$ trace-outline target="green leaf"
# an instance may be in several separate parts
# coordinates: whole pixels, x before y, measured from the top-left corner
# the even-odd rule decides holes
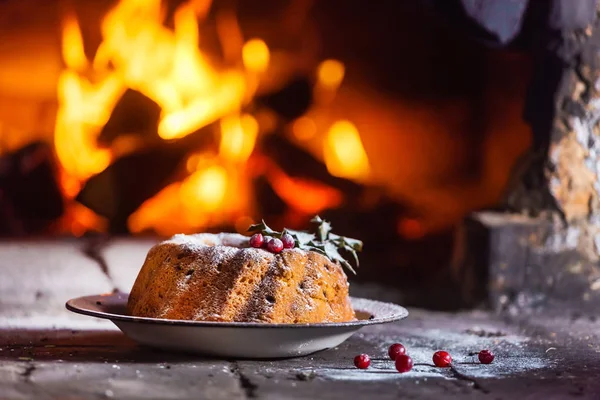
[[[349,246],[355,250],[356,251],[362,251],[363,243],[363,242],[357,239],[350,238],[342,236],[340,236],[332,233],[328,236],[330,240],[336,243],[341,247],[345,246],[345,245]]]
[[[282,234],[267,226],[264,220],[262,220],[261,223],[252,225],[248,228],[248,232],[251,232],[260,233],[272,236],[279,236]]]
[[[322,255],[328,258],[329,258],[327,253],[326,253],[324,249],[323,249],[319,247],[309,246],[305,249],[308,250],[313,251]],[[334,261],[333,259],[332,261]]]
[[[334,244],[330,242],[326,242],[325,245],[325,252],[330,260],[336,261],[338,262],[347,268],[355,274],[357,274],[356,273],[352,267],[344,258],[339,252],[338,250],[339,248]]]
[[[355,275],[357,275],[357,274],[353,267],[344,259],[342,259],[341,264],[347,268],[349,270]]]
[[[311,219],[310,222],[313,223],[319,224],[323,221],[320,217],[320,216],[317,215]]]
[[[309,232],[289,229],[286,228],[281,232],[276,231],[267,226],[263,219],[261,223],[251,225],[247,231],[255,233],[259,232],[265,235],[280,238],[283,234],[288,233],[294,238],[296,247],[303,250],[312,251],[316,252],[326,257],[333,262],[338,263],[355,274],[356,273],[351,264],[346,259],[343,254],[349,253],[358,268],[359,262],[357,252],[362,250],[363,243],[359,240],[338,235],[331,233],[331,224],[317,216],[310,221],[317,225],[314,234]],[[344,253],[339,253],[341,249]]]
[[[315,235],[307,232],[289,229],[285,228],[287,229],[284,229],[283,233],[288,233],[293,236],[296,242],[296,246],[301,248],[309,243],[315,239]]]
[[[316,240],[311,240],[310,242],[306,243],[305,247],[309,249],[318,249],[322,251],[324,254],[325,250],[324,245],[323,243]]]
[[[344,240],[346,244],[356,251],[362,251],[363,246],[363,242],[357,239],[350,238],[346,237],[343,237]]]
[[[351,255],[353,255],[352,256],[357,267],[359,266],[359,261],[357,253],[355,249],[350,246],[346,244],[346,245],[341,246],[340,248]]]
[[[327,221],[323,220],[318,216],[316,216],[310,221],[316,224],[318,224],[317,229],[317,238],[321,241],[326,241],[331,230],[331,224]]]

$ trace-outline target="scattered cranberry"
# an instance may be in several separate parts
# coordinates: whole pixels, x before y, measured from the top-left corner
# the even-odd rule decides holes
[[[389,347],[388,354],[391,360],[395,360],[396,359],[398,355],[402,355],[406,354],[406,347],[399,343],[394,343]]]
[[[366,354],[359,354],[361,355],[357,355],[354,359],[354,364],[356,368],[363,369],[367,369],[370,365],[370,357]]]
[[[251,246],[255,248],[260,248],[263,246],[264,242],[264,238],[262,234],[260,233],[255,233],[257,234],[252,235],[249,241],[250,245]]]
[[[286,233],[282,235],[281,240],[285,249],[290,249],[295,247],[295,241],[291,234]]]
[[[270,252],[275,253],[280,253],[283,249],[283,244],[281,240],[276,238],[272,238],[267,244],[267,248]]]
[[[444,351],[438,351],[434,353],[433,358],[433,362],[435,366],[445,368],[443,367],[448,367],[451,365],[452,359],[451,355],[448,352]]]
[[[405,354],[401,354],[396,357],[395,361],[395,365],[398,372],[403,373],[407,372],[411,370],[413,366],[413,361],[411,357]]]
[[[495,356],[494,355],[490,350],[481,350],[478,355],[479,361],[483,364],[489,364],[493,362]]]

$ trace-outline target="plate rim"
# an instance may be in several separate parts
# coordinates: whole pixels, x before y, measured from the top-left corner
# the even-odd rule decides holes
[[[401,320],[408,317],[409,313],[406,308],[396,304],[369,299],[350,296],[351,300],[355,300],[364,301],[376,305],[394,308],[396,313],[385,317],[343,322],[319,323],[304,323],[300,324],[284,323],[242,322],[193,321],[191,320],[180,320],[133,316],[93,310],[93,309],[79,307],[74,304],[75,302],[98,298],[99,297],[103,298],[128,296],[129,293],[119,292],[108,294],[99,294],[75,297],[68,300],[65,304],[66,309],[72,312],[79,314],[113,321],[128,322],[133,322],[146,324],[179,326],[200,327],[237,328],[267,329],[302,328],[324,328],[359,327],[387,323]],[[364,311],[359,308],[358,311]]]

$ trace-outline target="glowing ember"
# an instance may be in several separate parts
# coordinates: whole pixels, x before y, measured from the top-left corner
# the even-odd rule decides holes
[[[302,141],[311,139],[316,136],[317,132],[317,127],[314,121],[308,117],[304,116],[299,118],[293,123],[292,130],[294,135],[297,139]]]
[[[410,240],[415,240],[420,239],[427,233],[423,224],[420,220],[412,218],[403,218],[398,221],[397,228],[399,234],[403,237]]]
[[[325,209],[339,206],[343,198],[341,192],[335,189],[318,182],[289,177],[285,173],[275,166],[271,166],[267,175],[276,193],[291,207],[297,211],[307,215],[311,215],[316,214]]]
[[[63,232],[68,232],[73,235],[79,237],[90,231],[105,231],[109,222],[94,213],[94,212],[82,205],[77,203],[75,203],[66,209],[64,214],[56,223],[50,231]]]
[[[314,89],[314,96],[316,104],[327,107],[333,100],[343,80],[345,73],[345,68],[344,64],[336,60],[331,59],[321,62],[317,68],[317,83]]]
[[[330,59],[322,62],[317,69],[318,79],[321,84],[329,88],[333,89],[337,89],[341,83],[344,77],[345,72],[345,68],[343,64],[339,61]]]

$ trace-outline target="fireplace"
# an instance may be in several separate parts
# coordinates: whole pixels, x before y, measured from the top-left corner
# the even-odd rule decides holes
[[[409,300],[426,305],[451,280],[462,289],[455,305],[476,305],[490,293],[478,293],[474,286],[493,287],[500,275],[489,267],[493,233],[473,211],[508,209],[516,215],[547,215],[549,201],[536,202],[545,183],[527,184],[545,169],[524,154],[543,154],[552,118],[538,110],[534,99],[558,79],[539,70],[545,54],[529,34],[544,11],[517,1],[512,14],[491,20],[518,18],[513,37],[486,19],[485,8],[470,8],[470,2],[421,2],[303,1],[176,1],[142,0],[47,2],[0,0],[4,41],[0,48],[0,215],[0,234],[5,237],[40,236],[110,237],[115,235],[158,236],[205,231],[245,231],[249,224],[263,218],[275,227],[304,228],[315,213],[330,220],[339,232],[365,240],[364,262],[356,280],[385,282],[404,291]],[[497,306],[512,287],[502,287],[492,298]],[[517,174],[523,164],[528,174]]]
[[[600,60],[600,3],[596,0],[345,0],[94,0],[0,0],[0,387],[1,398],[354,398],[595,398],[600,391],[600,318],[600,184],[599,180]],[[242,232],[263,217],[272,229],[304,229],[315,214],[331,222],[335,236],[322,220],[316,243],[297,233],[298,246],[324,252],[333,259],[359,244],[342,236],[364,240],[357,276],[349,271],[349,300],[358,320],[336,323],[262,324],[253,317],[241,323],[217,322],[227,309],[229,316],[262,307],[304,314],[315,308],[336,315],[329,288],[336,292],[347,283],[336,278],[332,289],[313,282],[340,273],[318,254],[308,254],[316,264],[293,261],[300,251],[202,249],[215,257],[191,253],[184,244],[151,253],[161,267],[140,269],[152,246],[176,232]],[[134,304],[142,291],[149,308],[173,308],[193,314],[166,313],[149,319],[124,309],[130,293]],[[279,284],[306,297],[307,302],[277,298]],[[211,308],[191,298],[196,294],[223,304]],[[150,281],[155,287],[131,290]],[[258,223],[265,236],[274,233]]]

